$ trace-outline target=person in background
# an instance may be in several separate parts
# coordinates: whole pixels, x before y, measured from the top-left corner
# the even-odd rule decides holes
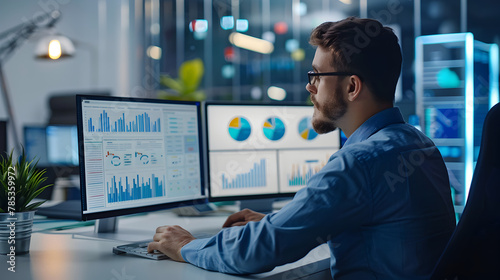
[[[428,279],[455,227],[455,221],[447,172],[444,162],[437,148],[429,138],[404,121],[399,109],[393,106],[396,85],[401,71],[402,56],[398,40],[392,30],[375,20],[351,17],[337,22],[325,22],[312,31],[310,42],[316,49],[307,86],[314,108],[312,123],[316,133],[328,133],[340,127],[348,138],[342,149],[333,154],[324,168],[310,179],[306,187],[297,192],[293,200],[276,213],[265,215],[247,209],[230,216],[216,236],[204,239],[195,239],[189,232],[178,226],[159,227],[147,250],[160,250],[176,261],[187,262],[205,269],[234,274],[258,273],[271,270],[277,266],[296,261],[320,244],[327,243],[331,251],[331,275],[336,280],[391,279]]]

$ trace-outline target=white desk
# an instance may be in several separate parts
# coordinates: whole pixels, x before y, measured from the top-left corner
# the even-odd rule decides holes
[[[113,247],[128,242],[107,240],[93,240],[86,238],[78,233],[93,231],[93,227],[83,227],[75,229],[60,231],[51,231],[40,233],[33,233],[31,243],[30,254],[16,256],[16,273],[8,271],[7,256],[0,256],[0,279],[11,280],[17,279],[58,280],[81,280],[85,279],[106,280],[175,279],[205,280],[220,279],[224,280],[247,279],[331,279],[329,267],[329,248],[324,244],[311,251],[307,256],[297,262],[278,267],[271,272],[242,276],[231,275],[207,271],[185,263],[180,263],[169,260],[156,261],[128,255],[116,255],[111,252]],[[156,227],[164,225],[179,225],[193,232],[214,231],[215,227],[220,227],[226,219],[225,215],[219,216],[182,218],[168,211],[163,211],[140,216],[129,217],[120,219],[118,225],[118,233],[129,233],[139,240],[151,239]]]

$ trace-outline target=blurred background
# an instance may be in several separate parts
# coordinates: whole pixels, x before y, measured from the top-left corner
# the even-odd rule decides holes
[[[71,0],[22,0],[14,1],[0,0],[0,33],[20,24],[35,21],[53,10],[58,10],[62,13],[55,27],[37,31],[2,61],[3,69],[20,135],[24,124],[46,124],[50,116],[48,101],[51,95],[62,93],[99,91],[121,96],[156,97],[171,93],[172,89],[160,81],[162,76],[178,77],[179,70],[184,62],[195,59],[201,59],[204,71],[198,88],[207,100],[250,100],[267,102],[273,99],[289,101],[305,101],[308,96],[305,86],[314,50],[307,42],[311,30],[323,21],[336,21],[349,16],[370,17],[394,28],[400,38],[404,59],[402,75],[396,101],[406,117],[415,112],[415,88],[414,83],[415,37],[423,35],[471,31],[477,40],[497,44],[500,40],[498,28],[500,21],[496,14],[500,4],[493,1],[423,0],[250,0],[135,0],[110,1],[100,0],[79,1]],[[73,57],[51,61],[34,58],[38,40],[50,32],[63,35],[72,40],[75,50]],[[230,42],[230,35],[234,32],[265,40],[272,43],[273,50],[269,53],[237,47]],[[0,101],[0,119],[8,119],[3,97]],[[250,41],[250,45],[260,44]]]
[[[455,184],[457,204],[463,204],[465,188],[469,184],[480,140],[482,121],[490,105],[498,101],[498,48],[489,48],[500,42],[499,2],[484,0],[263,0],[83,0],[0,0],[0,83],[2,87],[0,102],[0,151],[10,150],[20,142],[41,161],[41,166],[58,166],[52,169],[55,177],[78,173],[78,162],[74,95],[78,93],[167,99],[272,102],[307,102],[309,94],[305,88],[315,49],[308,44],[309,35],[313,28],[325,21],[337,21],[350,16],[374,18],[393,28],[399,38],[403,53],[403,66],[395,100],[407,121],[424,129],[436,142],[449,166],[451,184]],[[470,32],[480,48],[469,63],[465,56],[468,34],[441,45],[421,39],[422,57],[417,57],[418,36],[451,34]],[[474,117],[475,128],[464,120],[471,117],[467,98],[475,98],[478,115]],[[474,81],[464,78],[473,63],[478,71]],[[55,58],[46,53],[52,40],[57,41]],[[467,131],[474,131],[474,141],[468,140]],[[467,91],[469,83],[476,91]]]

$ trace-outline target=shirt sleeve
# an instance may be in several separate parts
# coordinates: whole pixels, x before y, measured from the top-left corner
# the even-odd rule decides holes
[[[259,222],[250,222],[244,226],[227,228],[210,238],[193,240],[182,248],[181,253],[186,261],[202,268],[225,273],[238,274],[258,273],[272,270],[274,267],[299,260],[315,247],[333,238],[344,231],[357,227],[369,219],[372,215],[370,200],[371,195],[365,169],[352,155],[343,154],[338,156],[334,156],[323,169],[310,179],[308,185],[297,193],[292,201],[278,212],[267,215]]]

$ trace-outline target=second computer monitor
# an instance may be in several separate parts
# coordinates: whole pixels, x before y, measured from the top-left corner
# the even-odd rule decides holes
[[[313,106],[305,105],[259,105],[237,104],[207,103],[205,109],[207,126],[208,152],[208,169],[210,201],[241,200],[257,198],[269,198],[285,196],[291,196],[300,189],[306,186],[309,179],[325,165],[332,154],[340,148],[340,138],[338,130],[328,134],[320,135],[315,132],[311,123],[313,112]]]

